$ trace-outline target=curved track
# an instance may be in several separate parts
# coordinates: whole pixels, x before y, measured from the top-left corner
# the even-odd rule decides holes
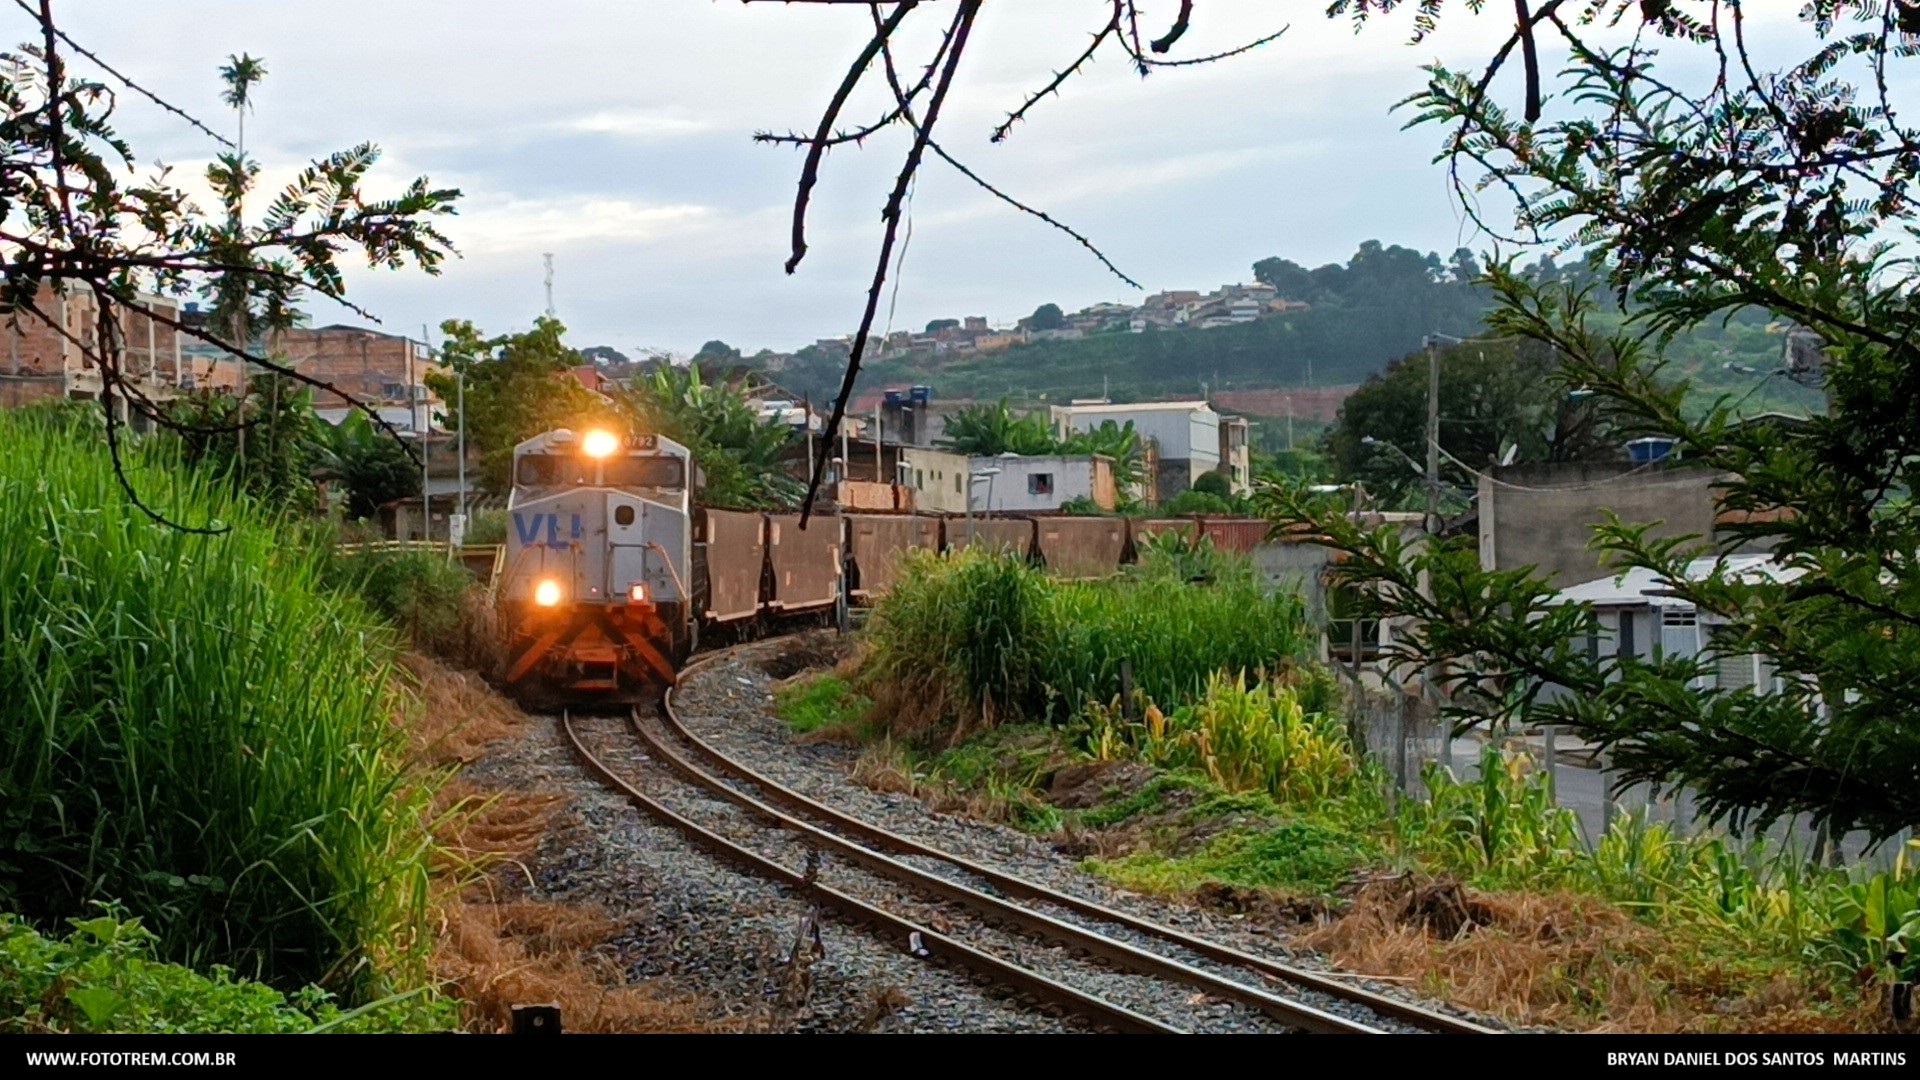
[[[727,787],[722,796],[781,817],[789,816],[765,804],[774,804],[823,827],[833,843],[854,846],[845,836],[894,854],[941,861],[1001,892],[1124,929],[1223,964],[1255,973],[1257,979],[1305,989],[1349,1002],[1422,1031],[1453,1034],[1498,1034],[1495,1030],[1452,1015],[1352,985],[1328,975],[1259,956],[1075,896],[926,845],[847,814],[760,775],[700,738],[679,719],[669,690],[660,713],[674,736],[725,776],[759,790],[760,801]],[[905,871],[907,883],[970,894],[961,902],[978,905],[1039,930],[1059,930],[1059,938],[1126,967],[1130,958],[1146,965],[1171,964],[1183,969],[1176,978],[1213,981],[1204,989],[1285,1020],[1289,1008],[1303,1010],[1294,1017],[1303,1030],[1365,1034],[1374,1030],[1303,1004],[1251,989],[1138,948],[904,864],[886,860]],[[726,781],[695,766],[636,722],[636,730],[671,766],[704,784],[722,785]],[[695,661],[681,677],[734,652],[727,649]],[[822,833],[817,825],[795,820],[795,827]]]
[[[765,853],[766,842],[730,837],[646,792],[591,751],[566,714],[560,718],[564,733],[587,766],[636,805],[682,830],[697,843],[757,874],[809,895],[815,902],[940,962],[952,963],[1028,998],[1084,1017],[1100,1029],[1131,1032],[1179,1033],[1187,1027],[1116,1002],[1005,958],[980,944],[1000,942],[1000,952],[1018,955],[1034,941],[1066,947],[1073,956],[1159,984],[1172,984],[1252,1010],[1283,1031],[1372,1035],[1390,1029],[1450,1033],[1493,1033],[1485,1027],[1146,920],[921,844],[839,811],[755,773],[693,734],[679,718],[669,691],[656,724],[635,709],[628,721],[651,761],[667,767],[711,801],[724,802],[815,853],[828,853],[859,877],[886,879],[886,888],[836,889],[816,880],[812,863],[802,872]],[[1389,1025],[1385,1028],[1338,1014],[1280,991],[1316,993],[1364,1008]],[[1229,969],[1223,975],[1159,951],[1163,947]],[[923,869],[894,856],[945,864],[945,872]],[[725,650],[694,663],[688,673],[734,651]]]

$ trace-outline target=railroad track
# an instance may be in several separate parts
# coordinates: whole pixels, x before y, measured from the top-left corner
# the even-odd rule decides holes
[[[647,792],[589,748],[565,714],[562,728],[588,767],[641,808],[665,820],[716,854],[811,897],[819,905],[902,943],[932,960],[963,967],[1034,1002],[1081,1016],[1100,1029],[1128,1032],[1177,1033],[1203,1026],[1206,1016],[1165,1006],[1172,986],[1187,1003],[1229,1002],[1261,1018],[1269,1030],[1353,1034],[1406,1030],[1448,1033],[1492,1033],[1480,1025],[1167,927],[921,844],[848,815],[757,774],[701,739],[681,723],[669,692],[655,720],[635,709],[627,723],[650,759],[699,791],[701,798],[737,812],[704,819]],[[1058,946],[1074,959],[1046,973],[1007,957],[1033,955],[1036,941],[1043,957]],[[1365,1009],[1376,1018],[1368,1023],[1301,1000],[1302,991]],[[836,889],[813,872],[820,856],[831,856]],[[781,832],[784,859],[767,854],[766,830]],[[1128,973],[1142,985],[1115,993],[1113,972]],[[754,819],[762,835],[743,841],[741,819]],[[1108,988],[1097,994],[1081,987],[1090,980]],[[1169,952],[1213,963],[1213,971]],[[905,861],[940,864],[945,873]],[[805,860],[805,869],[794,869],[796,854]]]

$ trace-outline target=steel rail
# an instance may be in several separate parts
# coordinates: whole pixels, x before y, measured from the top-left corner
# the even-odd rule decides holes
[[[1060,941],[1120,968],[1193,986],[1219,998],[1236,1001],[1292,1028],[1318,1034],[1379,1034],[1380,1029],[1324,1011],[1309,1004],[1242,983],[1065,921],[902,862],[784,812],[732,787],[723,779],[702,769],[644,729],[636,710],[631,714],[633,729],[657,758],[718,796],[794,831],[876,874],[958,904],[1029,933]]]
[[[1059,1006],[1096,1024],[1123,1033],[1178,1034],[1181,1030],[1034,972],[830,887],[704,827],[639,790],[588,749],[573,726],[570,713],[563,711],[558,718],[562,732],[581,762],[603,782],[639,808],[678,829],[697,844],[764,877],[811,897],[821,906],[897,941],[918,943],[921,954],[937,962],[952,963],[1036,999]]]
[[[899,854],[942,861],[1016,896],[1052,905],[1092,918],[1110,922],[1220,962],[1254,970],[1268,978],[1317,991],[1435,1034],[1500,1034],[1495,1029],[1393,997],[1342,982],[1331,976],[1259,956],[1055,889],[893,833],[762,776],[693,733],[678,716],[671,688],[663,699],[662,716],[675,734],[720,769],[758,787],[770,801],[830,824],[835,828]],[[706,655],[682,670],[681,679],[701,667],[724,659],[745,646],[736,646]]]

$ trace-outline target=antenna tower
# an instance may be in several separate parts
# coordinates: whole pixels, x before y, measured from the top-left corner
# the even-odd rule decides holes
[[[554,253],[543,253],[544,264],[545,316],[553,319],[556,315],[553,296],[554,274]]]

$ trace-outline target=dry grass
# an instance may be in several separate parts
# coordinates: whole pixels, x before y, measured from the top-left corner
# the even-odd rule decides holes
[[[1428,993],[1517,1024],[1596,1032],[1850,1032],[1870,1029],[1873,1020],[1865,1009],[1845,1014],[1825,1005],[1807,985],[1785,976],[1755,986],[1736,973],[1680,955],[1655,931],[1604,900],[1574,894],[1484,893],[1447,880],[1433,881],[1402,875],[1365,884],[1345,915],[1303,935],[1300,943],[1325,953],[1345,970],[1406,981]]]
[[[477,759],[488,745],[514,734],[528,718],[472,672],[460,670],[418,653],[402,654],[400,682],[413,701],[402,711],[417,763],[432,766],[463,765]]]
[[[644,986],[624,985],[618,965],[595,948],[614,934],[620,925],[602,914],[572,906],[534,901],[495,903],[465,902],[444,906],[435,966],[465,1003],[469,1029],[481,1033],[504,1033],[510,1030],[513,1004],[558,1004],[565,1030],[576,1033],[674,1033],[712,1030],[697,1001],[663,998]]]
[[[544,838],[561,824],[568,800],[549,791],[487,791],[457,776],[439,787],[434,802],[437,937],[432,957],[436,974],[463,1003],[467,1028],[480,1034],[510,1031],[512,1005],[556,1003],[568,1032],[592,1033],[709,1031],[708,1010],[693,999],[663,997],[645,986],[626,985],[619,964],[599,950],[622,926],[600,910],[512,897],[530,877],[528,864]],[[417,653],[402,657],[408,698],[401,711],[418,767],[438,771],[473,763],[519,730],[529,719],[476,676]]]
[[[879,792],[888,793],[917,794],[920,785],[909,757],[904,749],[890,738],[869,744],[856,760],[850,772],[852,781]]]

